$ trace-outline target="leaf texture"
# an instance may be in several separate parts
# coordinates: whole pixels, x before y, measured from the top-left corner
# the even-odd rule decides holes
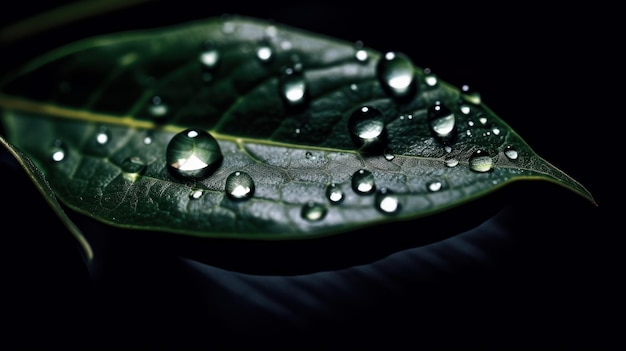
[[[420,218],[442,212],[482,197],[518,180],[548,181],[567,188],[594,203],[593,197],[580,183],[536,154],[529,145],[467,87],[453,87],[428,70],[418,67],[401,52],[384,52],[255,18],[227,16],[149,31],[118,33],[77,42],[37,58],[0,83],[0,104],[7,139],[30,157],[47,178],[55,194],[70,208],[112,225],[133,229],[154,230],[203,237],[262,239],[287,239],[323,236],[387,222]]]

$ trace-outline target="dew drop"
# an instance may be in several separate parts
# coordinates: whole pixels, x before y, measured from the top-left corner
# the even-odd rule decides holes
[[[273,50],[270,44],[264,42],[257,48],[256,53],[256,58],[263,63],[267,63],[271,61],[274,55]]]
[[[108,143],[110,139],[110,131],[105,126],[99,128],[97,133],[96,136],[96,143],[99,145],[104,145]]]
[[[516,149],[511,145],[507,145],[504,149],[504,153],[507,158],[511,160],[516,160],[519,156],[517,149]]]
[[[430,86],[428,87],[433,87],[437,86],[438,82],[438,78],[437,77],[432,71],[430,68],[425,68],[423,72],[424,72],[425,77],[424,77],[426,85]]]
[[[452,168],[457,166],[459,162],[457,159],[452,158],[450,159],[446,159],[445,162],[446,167]]]
[[[493,161],[491,157],[487,151],[479,149],[472,154],[469,159],[469,166],[471,170],[478,172],[487,172],[493,170]]]
[[[455,116],[453,112],[446,106],[439,101],[438,101],[428,109],[428,113],[427,117],[431,131],[434,135],[440,138],[445,139],[449,138],[452,136],[455,129]]]
[[[376,190],[375,182],[373,174],[369,170],[361,169],[354,173],[351,182],[352,188],[356,193],[361,194],[370,194]]]
[[[253,196],[255,189],[255,184],[251,176],[243,171],[237,171],[232,173],[227,177],[225,185],[225,190],[226,194],[230,199],[235,200],[245,200],[250,198]]]
[[[150,114],[154,117],[158,118],[166,116],[169,110],[168,105],[163,102],[160,96],[153,96],[148,107],[149,111]]]
[[[427,184],[427,186],[428,190],[432,192],[436,192],[441,190],[443,186],[443,184],[439,181],[432,181]]]
[[[355,57],[358,62],[364,63],[368,61],[369,56],[366,50],[364,49],[362,41],[358,41],[356,42],[355,43],[355,49],[356,49],[355,53]]]
[[[66,156],[67,152],[67,149],[65,145],[62,141],[57,139],[53,143],[50,150],[51,160],[55,162],[60,162],[64,160]]]
[[[301,217],[309,221],[318,221],[324,218],[327,212],[327,208],[323,205],[312,201],[308,201],[302,208],[301,213]]]
[[[198,199],[202,197],[204,195],[205,191],[204,189],[192,189],[189,194],[189,198],[192,199]]]
[[[383,114],[376,108],[368,106],[363,106],[352,113],[348,122],[348,127],[352,138],[358,148],[371,149],[375,147],[383,145],[385,141],[385,124]]]
[[[401,207],[398,196],[392,191],[386,188],[382,188],[376,192],[375,202],[378,210],[385,214],[394,214],[399,212]]]
[[[415,74],[413,64],[407,56],[401,53],[387,52],[378,63],[377,68],[377,74],[379,81],[384,89],[393,97],[397,99],[402,99],[410,97],[415,91]]]
[[[343,191],[340,186],[335,183],[330,183],[326,188],[326,195],[331,204],[337,204],[341,203],[344,199],[345,195]]]
[[[193,179],[204,178],[217,169],[221,163],[223,156],[219,145],[215,138],[206,131],[198,129],[186,129],[173,137],[167,145],[166,154],[166,162],[171,173],[175,176]]]
[[[391,161],[395,159],[395,155],[391,149],[385,149],[384,153],[384,157],[387,161]]]
[[[279,88],[280,94],[283,100],[288,106],[293,107],[302,105],[306,101],[307,89],[306,81],[304,75],[299,65],[291,68],[288,68],[284,71],[279,83]]]
[[[473,104],[478,105],[481,103],[481,98],[480,94],[472,89],[471,89],[469,85],[466,84],[461,86],[461,91],[466,100]]]
[[[212,41],[206,41],[202,43],[202,49],[198,57],[200,63],[201,63],[202,67],[209,70],[214,70],[218,63],[219,63],[220,55],[215,45]]]
[[[140,176],[144,173],[147,167],[144,161],[139,157],[135,156],[133,157],[129,157],[123,160],[120,166],[124,173],[124,177],[130,181],[134,181]]]

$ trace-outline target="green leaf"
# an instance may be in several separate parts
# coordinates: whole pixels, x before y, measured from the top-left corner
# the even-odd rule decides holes
[[[383,53],[360,45],[249,17],[220,17],[178,26],[141,32],[118,33],[77,42],[37,58],[0,84],[0,104],[7,139],[31,158],[47,178],[54,193],[66,206],[106,223],[131,229],[154,230],[194,236],[257,239],[286,239],[324,236],[370,225],[416,219],[445,211],[482,197],[516,181],[549,181],[564,187],[595,203],[591,194],[574,179],[537,155],[525,141],[481,101],[479,94],[450,85],[399,52]]]

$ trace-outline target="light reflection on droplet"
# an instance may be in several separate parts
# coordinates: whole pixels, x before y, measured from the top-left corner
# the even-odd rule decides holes
[[[337,204],[341,203],[344,199],[345,195],[343,191],[340,186],[335,183],[332,183],[327,185],[326,191],[326,195],[331,204]]]
[[[382,188],[376,192],[375,202],[378,210],[385,214],[389,214],[389,215],[397,213],[400,211],[400,204],[398,196],[392,191],[386,188]]]
[[[325,217],[328,210],[324,205],[312,201],[308,201],[302,208],[301,211],[301,215],[305,220],[312,221],[319,221]]]
[[[471,170],[478,172],[487,172],[493,170],[493,161],[491,157],[487,151],[479,149],[472,154],[469,159],[469,166]]]
[[[356,193],[361,194],[368,194],[373,193],[376,189],[374,176],[369,170],[361,169],[356,172],[353,175],[351,183],[352,184],[352,188]]]
[[[443,184],[439,181],[432,181],[427,184],[427,186],[428,190],[432,192],[436,192],[441,190],[443,186]]]
[[[54,141],[52,147],[51,145],[50,153],[52,161],[57,162],[63,161],[65,159],[67,150],[65,145],[62,141],[58,139]]]
[[[504,149],[504,153],[507,158],[511,160],[516,160],[519,156],[517,149],[516,149],[511,145],[507,145]]]
[[[169,170],[176,176],[187,178],[202,178],[207,176],[212,172],[220,165],[223,158],[219,145],[213,136],[204,130],[196,129],[187,129],[175,135],[170,141],[167,146],[166,155],[166,160]]]
[[[104,145],[108,143],[110,139],[110,134],[109,130],[105,127],[100,127],[96,135],[96,140],[97,144],[102,145]]]

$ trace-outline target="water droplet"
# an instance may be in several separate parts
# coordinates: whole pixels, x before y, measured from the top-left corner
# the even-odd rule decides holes
[[[511,160],[516,160],[519,156],[517,149],[516,149],[511,145],[507,145],[504,149],[504,153],[507,158]]]
[[[250,198],[253,196],[255,189],[255,185],[253,180],[251,176],[243,171],[237,171],[232,173],[227,177],[225,185],[225,190],[226,194],[230,199],[235,200],[245,200]]]
[[[413,65],[409,58],[404,54],[392,52],[387,52],[379,62],[377,66],[377,76],[383,88],[392,96],[398,99],[402,99],[410,97],[415,91],[416,86],[415,81],[415,74]]]
[[[120,166],[124,173],[124,177],[130,181],[134,181],[140,176],[144,173],[147,167],[144,161],[139,157],[135,156],[133,157],[129,157],[123,160]]]
[[[271,61],[273,54],[272,48],[267,44],[263,44],[257,48],[256,55],[259,60],[264,63]]]
[[[309,160],[315,160],[317,158],[312,152],[308,151],[305,154],[305,158]]]
[[[391,161],[395,159],[395,155],[391,149],[385,149],[384,154],[384,156],[387,161]]]
[[[203,68],[210,70],[214,70],[219,62],[220,57],[219,52],[216,47],[215,43],[211,41],[206,41],[202,43],[202,48],[198,58]]]
[[[352,184],[352,188],[356,193],[363,194],[370,194],[376,190],[375,181],[373,174],[369,170],[361,169],[356,172],[353,175],[351,183]]]
[[[457,159],[452,158],[450,159],[446,159],[445,162],[446,167],[452,168],[457,166],[459,162]]]
[[[495,126],[492,130],[493,134],[497,136],[498,135],[501,133],[500,129],[496,127]]]
[[[175,135],[170,141],[167,146],[166,153],[166,160],[168,168],[173,175],[184,178],[192,178],[190,179],[204,178],[217,169],[221,163],[223,156],[219,145],[215,138],[206,131],[198,129],[187,129]]]
[[[189,198],[192,199],[198,199],[202,197],[204,195],[205,191],[204,189],[192,189],[189,194]]]
[[[432,192],[436,192],[441,190],[443,186],[443,184],[439,181],[432,181],[427,184],[427,186],[428,190]]]
[[[368,61],[369,56],[366,50],[364,49],[362,41],[359,41],[355,42],[355,57],[358,62],[364,63]]]
[[[480,94],[472,89],[471,89],[469,85],[465,84],[466,85],[462,85],[461,90],[462,95],[464,96],[466,100],[473,104],[478,105],[481,103],[481,98]]]
[[[53,143],[50,150],[50,153],[52,161],[57,162],[63,161],[65,158],[67,153],[67,149],[65,145],[62,141],[57,139]]]
[[[288,68],[284,71],[279,83],[279,90],[284,102],[290,107],[301,106],[306,100],[307,90],[307,86],[305,78],[300,65],[294,67]]]
[[[148,107],[149,111],[150,114],[154,117],[155,117],[159,118],[164,116],[167,115],[167,114],[169,110],[168,105],[163,102],[160,96],[153,96]]]
[[[400,211],[400,204],[398,196],[392,191],[386,188],[382,188],[376,192],[375,202],[378,210],[385,214],[394,214]]]
[[[443,139],[447,139],[452,136],[455,129],[455,116],[453,112],[446,106],[439,101],[438,101],[428,109],[428,120],[430,128],[434,135],[438,137]]]
[[[424,78],[426,85],[428,85],[430,87],[435,87],[438,83],[438,79],[436,75],[434,74],[430,68],[426,68],[422,71],[424,72]]]
[[[469,159],[469,166],[471,170],[478,172],[487,172],[493,169],[493,161],[491,157],[487,151],[479,149],[472,154]]]
[[[368,150],[384,145],[386,136],[384,117],[382,113],[376,108],[368,106],[363,106],[352,113],[348,122],[348,126],[351,136],[357,147]]]
[[[316,203],[312,201],[308,201],[302,208],[301,213],[301,217],[309,221],[318,221],[324,218],[327,212],[327,208],[324,205]]]
[[[344,200],[345,194],[341,188],[340,186],[335,183],[332,183],[327,186],[326,191],[326,195],[329,201],[333,204],[338,204],[342,202]]]
[[[108,143],[110,139],[110,131],[105,127],[103,126],[98,129],[97,135],[96,133],[96,143],[99,145],[104,145]]]

